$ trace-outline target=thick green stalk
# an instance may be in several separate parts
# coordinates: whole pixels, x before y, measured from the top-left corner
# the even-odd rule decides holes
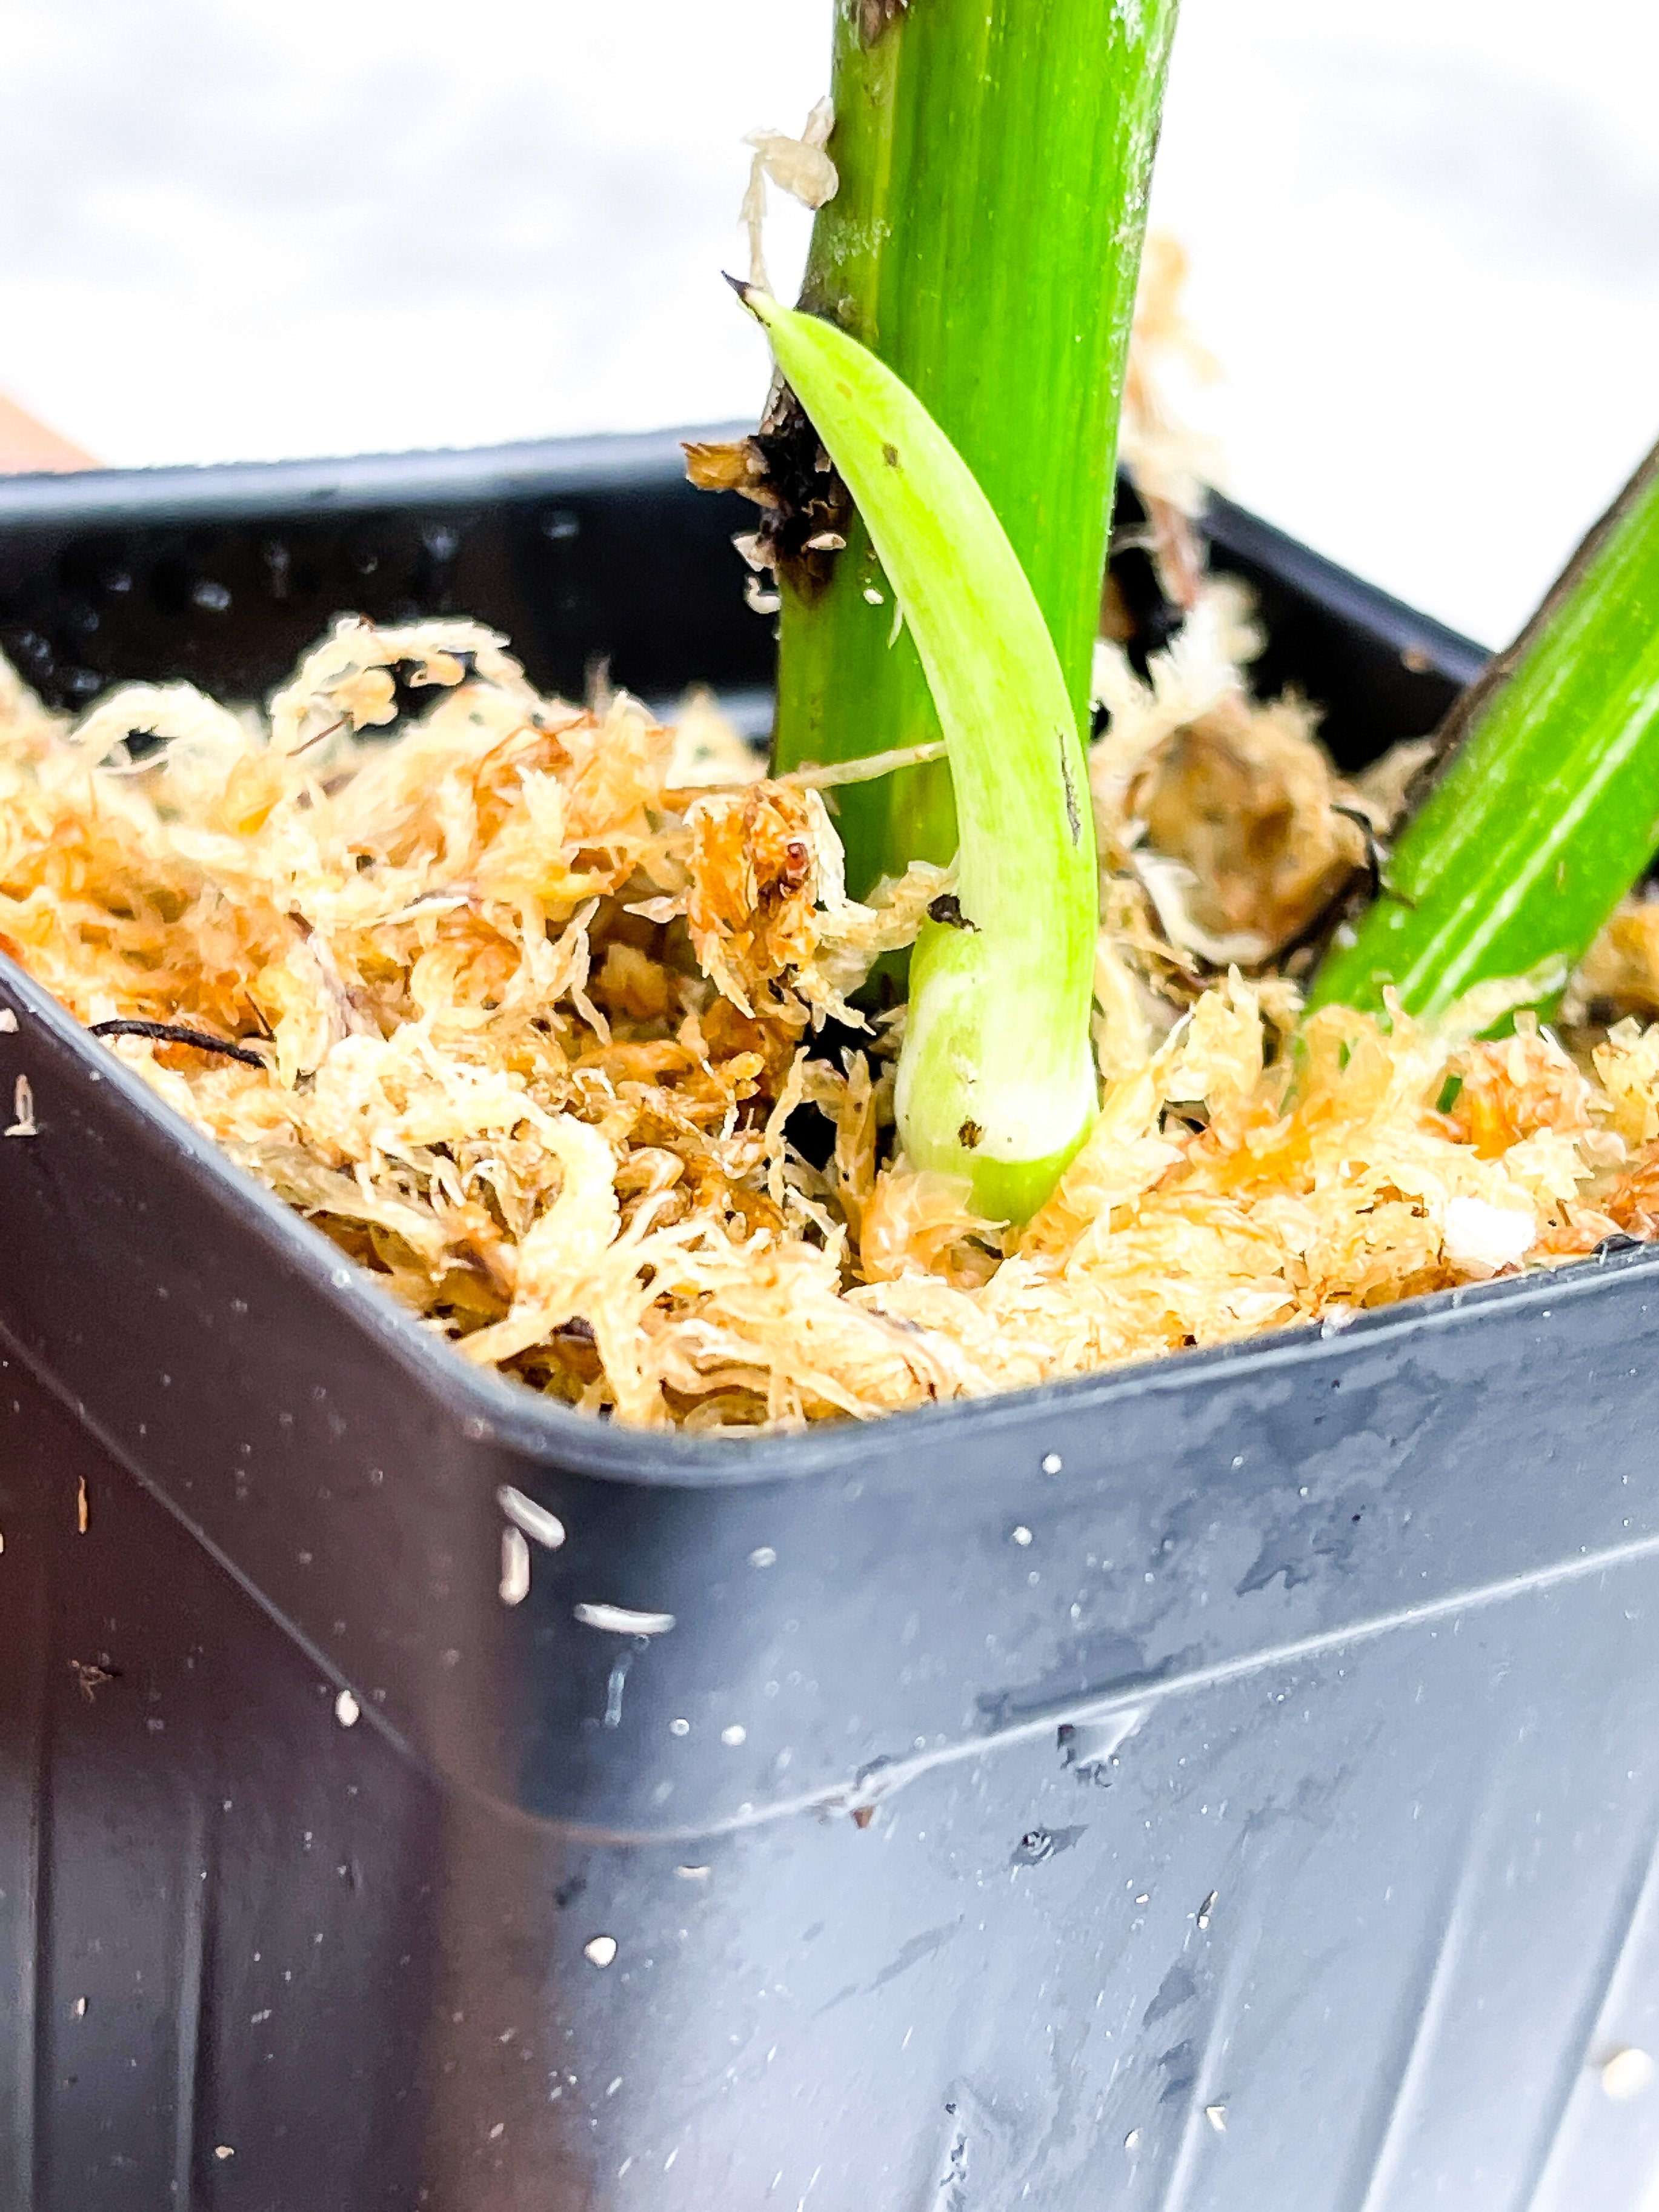
[[[1085,759],[1074,708],[1034,593],[984,493],[921,402],[877,359],[827,321],[786,310],[766,294],[739,288],[769,337],[777,361],[857,502],[904,617],[945,735],[961,830],[955,908],[925,925],[916,948],[895,1102],[901,1139],[914,1164],[968,1176],[978,1211],[993,1219],[1024,1219],[1042,1201],[1093,1120],[1096,1087],[1089,1027],[1097,914],[1097,864]]]
[[[983,487],[1036,594],[1078,716],[1085,711],[1109,520],[1118,410],[1175,0],[836,0],[832,154],[841,189],[818,213],[801,307],[831,318],[878,355],[916,394]],[[938,723],[912,641],[894,632],[892,599],[863,524],[855,518],[826,585],[784,574],[776,753],[780,767],[842,760],[937,738]],[[950,779],[942,763],[843,791],[840,821],[854,891],[921,857],[947,863],[956,843]]]
[[[1355,927],[1340,931],[1318,972],[1310,1002],[1378,1008],[1390,984],[1410,1014],[1433,1018],[1479,982],[1537,975],[1538,1002],[1548,1005],[1619,901],[1659,848],[1659,447],[1576,554],[1534,619],[1453,711],[1438,779],[1388,863],[1382,891]]]

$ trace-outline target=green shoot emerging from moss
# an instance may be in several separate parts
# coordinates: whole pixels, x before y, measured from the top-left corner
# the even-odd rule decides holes
[[[737,289],[768,333],[776,360],[853,495],[916,647],[946,741],[958,826],[957,913],[926,926],[912,957],[909,1006],[896,1095],[900,1139],[915,1166],[968,1176],[976,1209],[991,1219],[1024,1220],[1041,1204],[1087,1132],[1097,1103],[1090,1027],[1097,900],[1096,856],[1084,751],[1068,688],[1031,588],[988,501],[957,453],[913,393],[869,352],[832,324],[787,309],[750,286]]]
[[[1578,551],[1530,624],[1459,703],[1443,735],[1444,769],[1389,863],[1381,894],[1360,921],[1339,937],[1317,975],[1310,1006],[1338,1003],[1376,1010],[1390,986],[1408,1014],[1432,1018],[1477,985],[1503,978],[1524,978],[1546,1011],[1614,907],[1659,847],[1659,449],[1656,449]]]

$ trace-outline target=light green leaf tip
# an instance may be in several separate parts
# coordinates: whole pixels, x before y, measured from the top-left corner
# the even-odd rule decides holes
[[[830,322],[787,309],[754,287],[737,286],[858,506],[918,650],[946,741],[960,830],[957,891],[963,925],[926,924],[912,959],[909,1008],[896,1090],[900,1140],[913,1165],[969,1177],[976,1208],[989,1219],[1024,1220],[1042,1201],[1087,1133],[1097,1103],[1090,1030],[1098,893],[1092,818],[1083,746],[1060,667],[1034,594],[994,512],[962,459],[915,395],[874,356]]]

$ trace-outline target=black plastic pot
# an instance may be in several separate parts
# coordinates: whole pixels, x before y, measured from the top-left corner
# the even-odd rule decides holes
[[[1601,2069],[1623,2046],[1659,2045],[1658,1255],[1635,1250],[1567,1270],[1012,1399],[738,1446],[642,1437],[555,1409],[447,1356],[301,1222],[246,1182],[12,968],[3,969],[0,1098],[28,1076],[39,1135],[0,1141],[0,2203],[18,2212],[1105,2212],[1633,2210],[1659,2152],[1659,2089],[1615,2103]],[[738,601],[729,514],[679,488],[671,443],[637,439],[462,457],[0,484],[0,639],[57,697],[136,673],[261,686],[343,605],[380,614],[462,605],[512,630],[538,679],[573,685],[593,655],[647,694],[697,678],[763,692],[770,643]],[[1257,580],[1274,623],[1274,679],[1298,672],[1349,754],[1429,726],[1480,655],[1229,507],[1218,508],[1217,553]]]

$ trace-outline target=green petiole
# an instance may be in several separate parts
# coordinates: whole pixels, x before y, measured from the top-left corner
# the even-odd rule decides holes
[[[833,155],[841,187],[817,214],[800,306],[830,319],[876,354],[913,390],[961,455],[1000,520],[1042,611],[1076,714],[1085,713],[1109,518],[1119,407],[1175,0],[836,0]],[[784,561],[775,759],[780,769],[841,761],[935,739],[940,734],[922,667],[908,639],[894,632],[890,594],[861,510],[844,521],[845,550]],[[950,776],[936,763],[848,791],[840,818],[854,893],[921,859],[947,862],[956,844]]]
[[[767,332],[777,362],[850,491],[902,612],[946,741],[959,835],[957,899],[961,921],[927,922],[912,956],[908,1014],[896,1091],[900,1140],[914,1165],[967,1176],[976,1209],[990,1219],[1024,1220],[1042,1203],[1090,1127],[1097,1104],[1090,1023],[1098,894],[1092,816],[1077,713],[1036,597],[989,501],[955,448],[918,399],[881,362],[833,324],[788,309],[751,287],[738,292]]]
[[[1444,732],[1442,773],[1389,860],[1382,892],[1355,927],[1340,932],[1318,971],[1308,1004],[1380,1008],[1390,986],[1409,1014],[1432,1018],[1480,982],[1536,975],[1540,1004],[1547,1007],[1617,903],[1659,848],[1659,447],[1584,543],[1523,634],[1459,703]]]

